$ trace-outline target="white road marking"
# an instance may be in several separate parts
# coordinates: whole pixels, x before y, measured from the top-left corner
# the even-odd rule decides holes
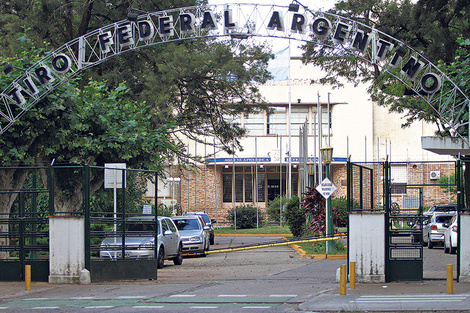
[[[74,297],[70,299],[77,300],[91,300],[97,298],[95,297]]]
[[[239,298],[243,297],[247,297],[247,295],[218,295],[218,297],[239,297]]]
[[[194,297],[197,295],[172,295],[169,297],[174,297],[175,298],[179,297],[183,298],[188,297]]]
[[[140,309],[161,309],[165,307],[163,306],[134,306],[131,308]]]
[[[114,308],[114,306],[90,306],[86,307],[83,308],[87,309],[101,309]]]

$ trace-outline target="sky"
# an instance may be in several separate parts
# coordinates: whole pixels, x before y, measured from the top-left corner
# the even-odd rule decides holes
[[[290,0],[226,0],[209,0],[209,4],[231,4],[235,3],[240,4],[246,3],[247,4],[273,4],[275,1],[275,5],[286,6],[293,2]],[[325,11],[333,7],[338,0],[312,0],[308,1],[304,0],[299,0],[299,3],[307,7],[313,11],[319,11],[317,10]],[[289,46],[289,42],[284,39],[260,38],[259,40],[271,42],[273,48],[272,51],[274,53],[284,49]],[[292,57],[297,56],[301,56],[302,52],[298,47],[301,43],[297,41],[291,41],[291,49],[290,53]]]

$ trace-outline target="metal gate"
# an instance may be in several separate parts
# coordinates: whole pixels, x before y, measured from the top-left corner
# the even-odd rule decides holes
[[[384,162],[384,188],[386,227],[386,236],[385,253],[386,261],[385,270],[386,268],[385,278],[387,282],[394,281],[419,281],[423,279],[423,248],[422,235],[423,231],[422,214],[422,190],[418,187],[409,187],[401,184],[400,188],[404,188],[406,193],[409,188],[417,188],[419,191],[419,201],[414,208],[401,208],[397,202],[393,202],[391,197],[392,191],[391,176],[391,166],[390,162]]]
[[[31,265],[31,279],[35,281],[47,281],[49,274],[49,214],[49,189],[43,188],[37,174],[38,168],[8,168],[8,170],[17,171],[17,176],[26,175],[27,177],[22,188],[4,190],[0,190],[0,194],[5,198],[16,198],[9,213],[0,213],[0,281],[19,281],[24,280],[25,265]]]
[[[422,188],[418,186],[408,186],[404,184],[391,184],[391,162],[371,162],[358,164],[348,162],[348,211],[355,211],[383,213],[385,220],[385,281],[419,281],[423,279],[423,262],[422,225]],[[392,201],[392,188],[404,188],[404,193],[408,193],[412,190],[417,194],[411,204],[404,205],[405,201],[401,201],[401,205],[396,202]]]

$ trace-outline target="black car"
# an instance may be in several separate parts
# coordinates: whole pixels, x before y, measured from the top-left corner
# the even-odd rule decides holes
[[[217,223],[215,219],[210,219],[210,218],[207,213],[203,212],[187,212],[182,215],[198,215],[202,217],[206,225],[209,226],[209,237],[210,245],[213,245],[215,242],[214,235],[214,231],[213,224]]]

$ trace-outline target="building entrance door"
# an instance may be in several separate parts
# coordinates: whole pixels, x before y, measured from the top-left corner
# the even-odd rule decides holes
[[[275,199],[280,193],[280,187],[281,189],[280,183],[280,179],[268,179],[268,184],[267,188],[268,194],[268,201],[271,201]]]

